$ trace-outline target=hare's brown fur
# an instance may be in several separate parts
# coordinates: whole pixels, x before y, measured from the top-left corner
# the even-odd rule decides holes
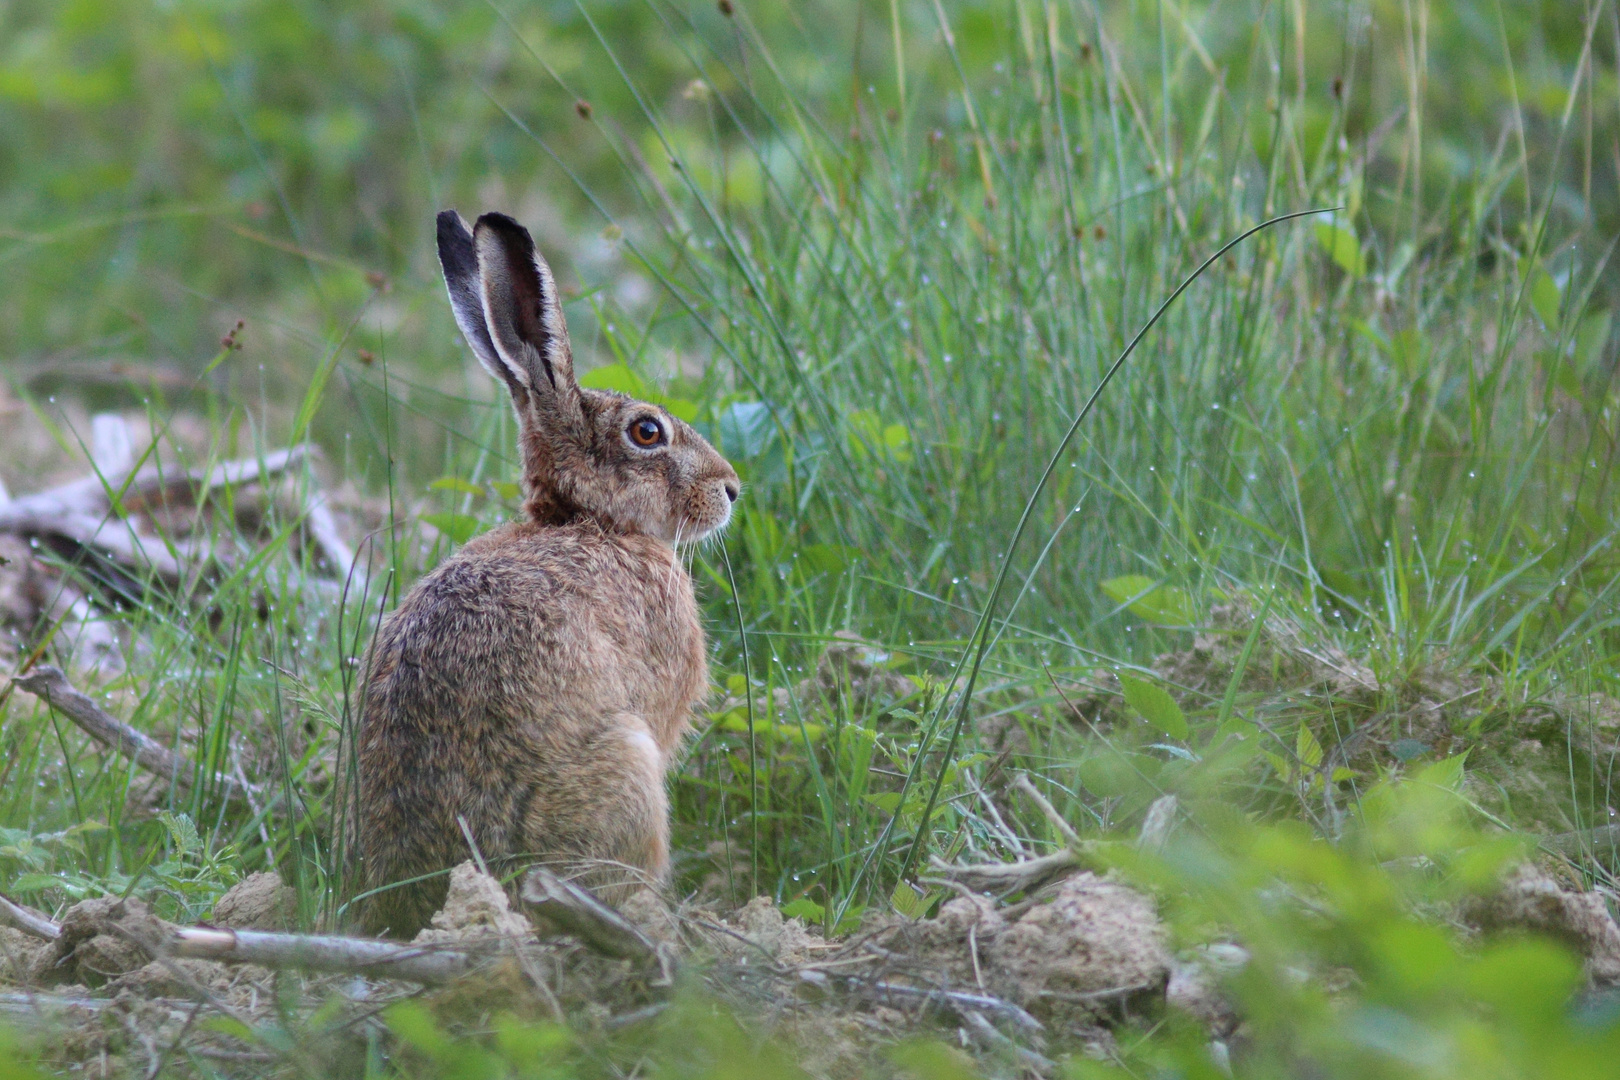
[[[672,544],[723,526],[736,493],[736,474],[694,431],[657,408],[614,394],[577,388],[549,274],[540,261],[528,296],[500,278],[527,268],[485,238],[487,216],[479,222],[477,261],[489,334],[479,340],[463,281],[468,238],[441,228],[441,251],[459,322],[478,356],[509,384],[521,421],[528,519],[479,536],[419,582],[379,631],[372,653],[359,740],[360,802],[358,837],[370,896],[363,909],[367,930],[409,936],[426,923],[446,895],[442,871],[474,854],[496,862],[524,859],[561,863],[611,895],[663,877],[668,867],[668,808],[663,776],[687,727],[690,707],[707,689],[706,646],[689,576]],[[667,453],[641,453],[621,443],[626,425],[651,417],[664,427]],[[513,290],[529,328],[497,325]],[[489,228],[522,256],[515,224],[501,218]]]

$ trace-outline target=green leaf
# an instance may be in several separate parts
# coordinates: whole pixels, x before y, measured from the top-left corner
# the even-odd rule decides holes
[[[421,515],[421,520],[433,527],[456,544],[463,544],[474,535],[478,526],[477,519],[469,515],[450,512],[439,512]]]
[[[802,897],[781,906],[780,911],[784,918],[802,918],[808,923],[820,923],[825,917],[825,907],[806,897]]]
[[[1587,315],[1581,320],[1573,342],[1573,353],[1582,373],[1589,371],[1601,358],[1602,351],[1610,336],[1612,312],[1606,310]]]
[[[1315,234],[1320,245],[1333,261],[1350,277],[1359,278],[1365,275],[1367,268],[1357,236],[1350,226],[1333,222],[1320,222],[1315,225]]]
[[[935,894],[925,891],[921,891],[909,883],[902,881],[897,884],[890,897],[890,907],[903,916],[910,919],[919,919],[925,914]]]
[[[522,498],[522,489],[520,484],[502,481],[493,481],[490,486],[501,499],[514,501]]]
[[[1561,293],[1557,284],[1549,272],[1539,267],[1532,275],[1529,297],[1532,308],[1548,330],[1555,330],[1558,325],[1561,302]]]
[[[1303,769],[1314,770],[1321,765],[1323,758],[1323,748],[1308,726],[1302,723],[1296,738],[1296,755]]]
[[[484,489],[480,486],[454,476],[447,475],[434,480],[428,486],[430,490],[438,490],[449,491],[476,496],[484,494]]]
[[[42,873],[24,873],[15,878],[11,884],[11,890],[18,892],[36,892],[64,885],[64,880],[57,875]]]
[[[1196,624],[1196,616],[1190,596],[1184,590],[1161,584],[1154,579],[1141,575],[1124,575],[1101,582],[1101,588],[1115,604],[1125,604],[1132,613],[1149,622],[1168,627],[1184,627]]]
[[[1186,740],[1189,730],[1184,713],[1171,695],[1157,683],[1123,672],[1119,676],[1127,703],[1154,727],[1175,739]]]
[[[1412,777],[1416,782],[1451,791],[1459,791],[1462,783],[1467,755],[1467,751],[1442,759],[1424,768]]]
[[[700,409],[698,404],[686,399],[669,397],[649,394],[647,399],[661,406],[673,416],[689,424],[695,422],[699,415]]]
[[[896,812],[900,805],[901,796],[899,792],[884,792],[863,795],[863,800],[886,813],[892,814]]]
[[[637,398],[646,398],[649,388],[646,382],[637,374],[627,366],[621,363],[615,363],[593,369],[578,380],[583,388],[616,391]]]
[[[885,423],[876,411],[868,409],[860,409],[848,414],[849,442],[852,454],[858,459],[864,460],[874,451],[880,451],[896,462],[907,463],[913,459],[910,434],[905,425],[897,423]]]

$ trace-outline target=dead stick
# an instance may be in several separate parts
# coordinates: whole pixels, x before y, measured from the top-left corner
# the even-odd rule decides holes
[[[0,895],[0,922],[23,932],[47,941],[54,941],[61,935],[60,925],[46,916]]]
[[[206,492],[220,486],[237,486],[287,470],[303,460],[311,452],[307,444],[267,452],[262,461],[253,458],[224,462],[210,469],[168,474],[156,466],[147,466],[131,477],[125,472],[102,477],[90,476],[42,492],[13,498],[0,508],[0,531],[19,532],[35,531],[33,527],[55,518],[70,518],[87,515],[100,520],[109,510],[108,492],[124,491],[124,498],[149,497],[178,485],[193,486]]]
[[[559,877],[543,867],[536,867],[525,877],[521,890],[521,898],[562,929],[596,951],[622,959],[645,960],[656,957],[657,948],[638,928],[618,912],[584,889]]]
[[[177,929],[165,944],[173,957],[236,963],[251,963],[271,968],[320,971],[404,980],[427,984],[440,984],[452,981],[477,967],[489,955],[490,949],[456,948],[402,944],[375,939],[332,935],[309,935],[197,927]],[[490,945],[499,945],[499,939],[491,939]]]
[[[143,733],[111,716],[90,698],[72,686],[61,669],[44,664],[32,673],[14,678],[15,685],[42,698],[91,736],[111,749],[132,759],[142,768],[188,790],[192,785],[198,767]],[[236,780],[225,776],[216,776],[215,781],[225,799],[247,802],[246,793]]]
[[[1078,852],[1084,849],[1085,843],[1075,830],[1033,784],[1027,774],[1019,773],[1012,784],[1033,801],[1063,838],[1072,850]]]

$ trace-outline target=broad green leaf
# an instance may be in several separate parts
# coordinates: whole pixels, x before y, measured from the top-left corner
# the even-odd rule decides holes
[[[668,397],[655,394],[647,394],[646,399],[660,405],[673,416],[689,424],[697,420],[700,410],[698,404],[687,399]]]
[[[447,475],[434,480],[427,486],[432,490],[449,491],[476,496],[484,494],[484,489],[478,485],[454,476]]]
[[[1175,739],[1186,740],[1189,730],[1184,713],[1171,695],[1157,683],[1123,672],[1119,676],[1127,703],[1154,727]]]
[[[1531,281],[1529,299],[1533,309],[1546,328],[1553,330],[1558,326],[1561,295],[1558,285],[1549,272],[1539,267],[1534,273]]]
[[[899,806],[901,797],[899,792],[884,792],[880,793],[868,794],[863,796],[863,800],[884,812],[891,814],[895,813]]]
[[[1609,338],[1612,321],[1612,312],[1606,310],[1590,314],[1581,320],[1573,342],[1573,354],[1582,372],[1587,372],[1597,363]]]
[[[64,885],[64,880],[57,875],[42,873],[23,873],[13,880],[10,887],[15,892],[36,892]]]
[[[1169,627],[1182,627],[1195,625],[1196,616],[1190,596],[1185,591],[1175,587],[1162,585],[1153,579],[1143,575],[1124,575],[1101,582],[1101,588],[1115,604],[1126,604],[1132,613],[1149,622]]]
[[[585,388],[615,391],[639,398],[645,398],[649,390],[648,385],[638,374],[622,363],[615,363],[592,369],[579,379],[580,385]]]
[[[492,488],[502,499],[511,500],[516,500],[522,497],[522,489],[520,484],[502,481],[495,481],[490,484]]]
[[[1315,234],[1320,245],[1333,261],[1347,274],[1353,278],[1359,278],[1365,275],[1367,268],[1357,236],[1350,226],[1333,222],[1318,222],[1315,227]]]
[[[1452,791],[1460,790],[1467,756],[1466,751],[1440,760],[1424,768],[1414,775],[1414,779],[1419,782]]]
[[[819,923],[825,918],[825,910],[824,906],[806,897],[802,897],[780,906],[780,912],[784,918],[802,918],[808,923]]]
[[[469,515],[447,512],[438,512],[422,515],[421,520],[433,527],[456,544],[464,544],[476,532],[478,525],[477,519]]]

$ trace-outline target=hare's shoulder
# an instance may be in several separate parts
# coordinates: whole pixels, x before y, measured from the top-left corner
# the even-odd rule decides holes
[[[612,533],[589,523],[556,527],[513,522],[475,538],[421,581],[407,606],[441,608],[446,605],[502,619],[519,610],[558,613],[584,604],[598,620],[616,611],[647,611],[649,607],[683,612],[693,605],[691,579],[671,549],[653,538]]]

